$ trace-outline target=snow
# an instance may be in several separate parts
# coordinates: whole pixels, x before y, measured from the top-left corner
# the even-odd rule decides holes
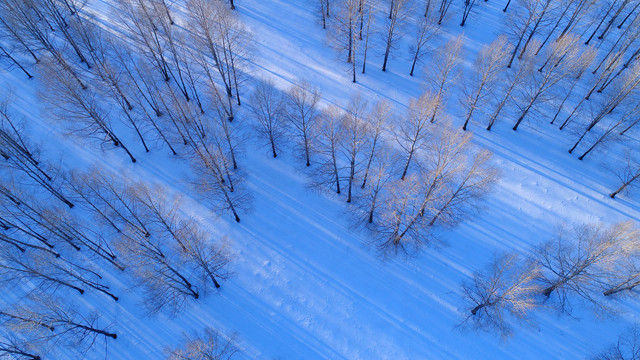
[[[614,300],[624,311],[622,316],[598,318],[577,304],[573,318],[546,308],[538,312],[534,322],[517,327],[516,335],[506,342],[491,333],[467,331],[459,328],[463,303],[459,283],[489,262],[494,253],[510,250],[526,253],[531,247],[549,238],[558,222],[611,222],[640,218],[637,196],[631,195],[612,200],[606,195],[617,185],[616,177],[601,166],[602,154],[581,161],[567,153],[573,139],[546,125],[524,126],[514,133],[510,117],[502,117],[491,132],[473,123],[474,142],[491,150],[503,176],[480,213],[453,229],[440,232],[446,247],[424,249],[417,258],[380,258],[369,242],[367,231],[354,229],[348,215],[349,205],[333,194],[308,190],[309,170],[288,151],[276,160],[269,157],[267,151],[248,142],[240,164],[254,198],[251,211],[237,225],[226,215],[215,216],[183,180],[188,173],[185,162],[156,150],[145,155],[138,146],[134,151],[140,162],[130,165],[119,149],[102,152],[79,139],[63,136],[49,120],[46,111],[38,111],[37,80],[27,81],[16,71],[0,75],[2,85],[11,84],[16,93],[15,109],[28,117],[34,137],[43,141],[53,160],[59,157],[70,167],[105,166],[145,181],[161,183],[184,195],[188,213],[227,238],[233,255],[232,276],[222,283],[222,288],[189,305],[186,310],[174,316],[145,314],[138,293],[113,272],[107,280],[121,297],[118,303],[88,292],[80,301],[102,312],[102,322],[118,333],[118,340],[107,342],[109,359],[161,359],[165,347],[178,345],[183,333],[198,332],[208,325],[234,337],[241,351],[237,359],[579,359],[606,348],[621,331],[636,320],[640,307],[635,299]],[[351,93],[359,90],[368,100],[387,99],[400,111],[426,87],[420,70],[414,78],[407,75],[410,65],[405,45],[396,50],[386,73],[381,72],[380,46],[373,47],[367,75],[359,75],[358,84],[351,84],[346,66],[328,46],[314,11],[315,2],[277,0],[237,0],[238,13],[251,30],[257,43],[252,76],[272,78],[282,90],[302,76],[323,91],[323,103],[344,106]],[[448,18],[446,30],[452,37],[464,30],[469,55],[496,35],[505,16],[494,2],[482,3],[463,29],[457,26],[458,18]],[[238,116],[234,126],[249,128],[245,110]],[[89,1],[92,10],[108,9],[109,2]],[[99,347],[88,358],[100,358],[105,350]],[[452,99],[448,110],[454,114],[457,103]]]

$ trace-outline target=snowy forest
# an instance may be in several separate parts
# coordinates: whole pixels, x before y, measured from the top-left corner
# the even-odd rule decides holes
[[[0,359],[234,359],[640,359],[640,146],[640,0],[0,0],[0,287]]]

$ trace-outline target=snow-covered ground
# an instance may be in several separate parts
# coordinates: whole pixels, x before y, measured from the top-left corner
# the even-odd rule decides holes
[[[219,291],[213,291],[174,317],[145,315],[138,296],[116,277],[108,279],[123,299],[117,303],[88,293],[82,299],[104,313],[102,320],[120,335],[108,344],[109,359],[159,359],[165,347],[179,344],[182,335],[210,326],[235,337],[242,359],[578,359],[598,351],[614,341],[620,331],[636,321],[640,307],[635,299],[611,300],[624,309],[620,317],[597,317],[577,306],[572,318],[549,309],[538,311],[534,322],[518,327],[514,337],[505,342],[495,334],[460,330],[462,305],[460,283],[491,260],[494,253],[509,250],[524,252],[550,237],[558,222],[611,222],[640,219],[636,194],[613,200],[606,195],[618,184],[615,176],[602,167],[603,153],[581,161],[567,153],[573,139],[541,122],[512,131],[510,116],[504,116],[490,133],[472,124],[474,142],[491,150],[503,176],[479,213],[454,229],[440,233],[447,246],[440,248],[426,248],[418,257],[381,259],[369,245],[366,231],[354,230],[348,217],[349,205],[332,194],[310,191],[307,187],[309,172],[290,152],[277,159],[269,158],[267,151],[248,142],[240,165],[247,174],[246,182],[254,197],[252,210],[236,225],[225,215],[217,216],[200,203],[183,180],[187,170],[184,162],[157,151],[147,154],[136,148],[139,163],[129,164],[119,150],[102,153],[75,138],[66,138],[57,132],[37,103],[38,80],[26,81],[18,71],[0,74],[1,83],[16,90],[15,108],[29,118],[35,137],[43,140],[53,159],[63,155],[65,166],[99,165],[124,170],[142,180],[163,183],[178,192],[184,193],[190,214],[228,237],[233,256],[232,274]],[[326,44],[325,34],[315,15],[315,3],[306,1],[264,0],[237,0],[237,12],[253,33],[257,50],[252,76],[272,78],[282,90],[298,78],[305,78],[322,89],[323,103],[344,106],[351,93],[359,91],[369,100],[388,98],[400,112],[425,89],[422,71],[409,78],[409,56],[404,45],[397,49],[386,73],[381,72],[380,46],[373,47],[367,74],[359,76],[358,84],[349,82],[348,68]],[[505,15],[493,1],[482,3],[465,28],[459,28],[457,17],[448,20],[446,30],[453,36],[464,30],[469,60],[479,44],[487,43],[496,35]],[[245,110],[237,117],[236,126],[249,126]],[[95,9],[108,9],[110,3],[88,2]],[[455,115],[456,101],[449,102],[449,111]]]

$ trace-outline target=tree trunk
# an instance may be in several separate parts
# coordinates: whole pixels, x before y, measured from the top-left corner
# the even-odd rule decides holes
[[[386,69],[388,58],[390,52],[391,42],[391,34],[389,34],[386,44],[385,54],[384,55],[384,59],[382,69],[383,73],[384,71],[385,73]]]
[[[640,6],[640,2],[638,2],[634,8],[629,13],[617,27],[619,29],[623,28],[622,27],[626,22],[635,12]]]
[[[534,96],[528,105],[523,111],[512,129],[512,130],[516,131],[518,127],[522,121],[526,116],[530,110],[537,99],[537,98],[539,95],[539,93]]]
[[[618,195],[621,192],[628,186],[638,178],[640,177],[640,172],[639,172],[629,180],[625,182],[616,190],[612,193],[611,192],[610,196],[613,200],[617,194]]]
[[[410,163],[412,159],[413,154],[415,150],[412,150],[409,154],[407,161],[404,167],[403,174],[402,172],[401,180],[405,180],[405,178],[407,174]]]
[[[511,0],[508,0],[503,10],[503,12],[506,12],[511,2]]]
[[[34,78],[33,77],[18,61],[14,58],[1,46],[0,45],[0,50],[23,72],[28,76],[28,79]]]

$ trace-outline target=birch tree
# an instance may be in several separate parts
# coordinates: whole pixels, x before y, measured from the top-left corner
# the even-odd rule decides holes
[[[169,252],[166,245],[161,242],[155,237],[146,238],[136,231],[125,227],[116,240],[115,245],[122,255],[123,261],[131,271],[138,284],[141,288],[144,295],[144,305],[149,313],[155,313],[165,309],[171,313],[177,313],[185,307],[189,299],[197,299],[201,296],[197,286],[189,276],[179,255]]]
[[[356,94],[351,98],[346,115],[343,119],[344,139],[342,150],[344,157],[347,161],[349,173],[347,180],[347,201],[349,204],[352,200],[352,190],[358,174],[361,168],[362,154],[366,147],[368,138],[366,135],[368,131],[368,123],[366,120],[367,103],[360,94]]]
[[[344,118],[346,116],[342,110],[336,107],[331,106],[324,110],[319,120],[319,124],[318,139],[319,143],[318,152],[320,165],[317,170],[317,174],[313,180],[316,186],[324,186],[335,187],[336,193],[340,194],[342,190],[341,183],[343,166],[340,160],[340,150],[345,139]]]
[[[637,324],[624,331],[619,337],[616,343],[612,345],[607,349],[600,353],[590,358],[590,360],[624,360],[637,358],[640,351],[640,329]]]
[[[281,147],[281,143],[285,136],[285,100],[279,90],[275,88],[273,82],[263,79],[258,82],[254,91],[250,99],[250,109],[254,118],[257,123],[255,127],[258,134],[269,147],[271,151],[273,158],[276,158]]]
[[[535,251],[535,256],[541,267],[540,283],[543,287],[542,295],[548,298],[553,294],[557,295],[560,308],[565,311],[570,311],[570,295],[575,295],[591,303],[598,308],[607,308],[598,299],[596,295],[600,293],[612,276],[612,271],[617,263],[623,259],[628,253],[629,248],[637,239],[637,232],[631,223],[619,223],[606,228],[601,225],[577,225],[569,229],[560,229],[553,240],[546,242]]]
[[[366,119],[367,123],[367,133],[368,139],[366,142],[368,146],[366,150],[367,152],[366,162],[363,179],[361,187],[363,189],[365,188],[372,163],[381,154],[381,149],[386,148],[384,138],[390,124],[390,120],[393,115],[390,104],[385,101],[378,101],[367,115]]]
[[[612,199],[621,193],[629,190],[628,188],[635,184],[636,180],[640,179],[640,162],[638,162],[636,158],[634,158],[630,152],[627,152],[625,158],[624,164],[622,168],[616,172],[616,174],[620,181],[619,182],[620,186],[616,190],[609,194]]]
[[[384,58],[382,67],[382,71],[386,71],[387,64],[390,53],[399,39],[402,33],[398,30],[401,25],[402,27],[402,23],[408,15],[409,7],[409,0],[393,0],[391,3],[391,7],[389,19],[386,23],[386,36]]]
[[[286,99],[286,119],[300,150],[303,154],[305,161],[307,167],[311,165],[311,154],[314,152],[313,148],[317,140],[318,112],[318,104],[321,99],[321,93],[319,89],[306,81],[300,80],[292,85],[289,89]]]
[[[45,89],[41,94],[42,98],[52,111],[53,119],[67,126],[69,132],[85,139],[91,139],[103,146],[111,145],[124,150],[131,161],[135,163],[136,159],[118,135],[106,110],[99,100],[99,96],[94,89],[88,88],[82,89],[74,80],[70,78],[53,63],[49,63],[45,68],[43,76]]]
[[[359,26],[358,21],[360,17],[360,0],[345,0],[338,2],[337,7],[333,14],[335,22],[330,35],[331,42],[334,48],[340,52],[340,56],[345,56],[346,62],[350,67],[350,71],[352,75],[352,82],[356,83],[356,72],[358,56],[358,52],[360,49],[360,43],[358,35]]]
[[[38,186],[63,203],[70,208],[74,206],[62,189],[59,173],[60,169],[41,159],[41,149],[33,144],[27,135],[29,130],[25,127],[25,122],[16,120],[9,110],[9,98],[0,103],[0,155],[6,160],[0,167],[20,174],[19,179]]]
[[[461,60],[462,50],[464,39],[461,35],[448,42],[435,52],[436,54],[427,74],[427,80],[430,84],[431,90],[435,96],[435,102],[433,112],[430,117],[430,122],[434,123],[443,109],[446,105],[447,93],[452,84],[454,84],[459,75],[459,65]]]
[[[401,122],[396,131],[395,136],[405,158],[404,165],[400,179],[404,180],[408,173],[411,165],[414,160],[427,144],[429,139],[430,124],[429,120],[435,110],[438,99],[433,95],[429,93],[425,93],[420,97],[410,101],[409,108],[405,120]]]
[[[494,42],[484,47],[479,52],[474,63],[473,74],[471,81],[465,82],[464,94],[461,100],[466,112],[466,117],[463,126],[463,130],[466,130],[468,125],[472,119],[474,112],[486,103],[488,97],[496,90],[501,74],[501,68],[506,60],[508,54],[506,37],[502,36],[497,38]]]
[[[8,327],[14,331],[44,343],[50,343],[61,342],[66,345],[80,356],[84,356],[92,347],[117,339],[118,335],[107,326],[103,325],[100,316],[95,312],[86,311],[75,304],[56,298],[46,297],[30,297],[24,302],[13,305],[1,310],[0,317],[4,318]]]
[[[536,296],[541,289],[536,280],[540,273],[540,267],[534,262],[524,260],[516,254],[509,253],[495,257],[491,264],[484,271],[474,273],[471,280],[462,285],[463,295],[467,303],[470,314],[465,317],[465,322],[470,322],[474,328],[490,331],[495,330],[504,338],[511,336],[513,332],[513,321],[519,322],[528,321],[531,313],[539,307]]]
[[[546,95],[557,85],[563,80],[570,76],[575,76],[579,70],[585,67],[585,62],[589,62],[593,59],[589,51],[583,52],[579,43],[579,38],[571,35],[566,35],[551,45],[547,59],[538,72],[532,73],[531,83],[523,88],[524,98],[524,105],[520,106],[521,112],[513,128],[514,132],[533,107],[540,101],[544,102]]]
[[[417,20],[417,27],[413,41],[410,47],[410,52],[412,55],[412,64],[410,72],[410,76],[413,76],[416,65],[422,62],[425,55],[428,53],[426,47],[439,33],[439,28],[436,23],[435,15],[434,14],[435,10],[430,1],[429,0],[424,17],[419,17]]]
[[[176,348],[167,349],[168,360],[232,360],[239,351],[232,339],[226,337],[209,327],[204,329],[203,333],[191,336],[185,336],[181,346]]]

